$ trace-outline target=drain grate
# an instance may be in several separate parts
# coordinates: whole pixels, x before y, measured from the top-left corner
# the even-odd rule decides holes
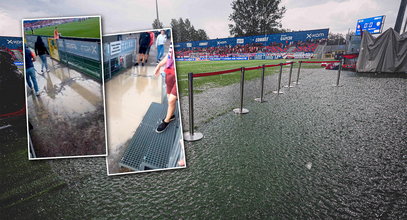
[[[170,123],[166,130],[161,133],[156,133],[156,129],[158,125],[165,116],[167,109],[167,104],[152,103],[130,142],[120,162],[120,166],[132,169],[137,171],[151,169],[158,169],[167,168],[169,163],[170,155],[174,147],[174,142],[177,132],[179,132],[179,117],[177,116],[176,120]],[[176,110],[176,115],[179,115]]]

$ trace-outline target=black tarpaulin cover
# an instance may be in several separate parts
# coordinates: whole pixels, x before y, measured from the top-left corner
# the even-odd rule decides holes
[[[376,38],[366,31],[363,32],[363,37],[361,43],[361,47],[357,63],[357,72],[383,72],[387,73],[392,72],[407,72],[407,32],[400,35],[395,31],[391,28],[390,28]]]

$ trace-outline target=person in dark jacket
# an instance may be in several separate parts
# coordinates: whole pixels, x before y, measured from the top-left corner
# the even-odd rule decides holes
[[[35,51],[36,55],[40,57],[41,61],[42,61],[41,72],[44,72],[44,66],[46,70],[48,73],[49,71],[49,70],[47,62],[47,55],[49,55],[49,53],[45,45],[40,36],[39,37],[38,35],[37,40],[35,43]]]
[[[147,57],[146,53],[150,42],[150,34],[146,32],[144,32],[140,34],[139,43],[139,53],[136,64],[135,63],[136,67],[139,63],[141,61],[143,67]]]

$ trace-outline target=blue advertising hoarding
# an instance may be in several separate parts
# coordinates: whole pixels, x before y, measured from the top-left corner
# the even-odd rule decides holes
[[[3,50],[7,52],[14,57],[14,64],[17,66],[23,66],[23,62],[22,45],[22,38],[20,37],[6,37],[0,36],[0,50]]]
[[[180,49],[194,47],[209,47],[224,46],[228,45],[230,46],[243,45],[255,43],[260,43],[264,45],[269,45],[274,42],[279,43],[284,43],[284,44],[296,41],[303,41],[321,39],[327,39],[328,35],[329,29],[316,29],[318,30],[313,30],[293,32],[281,33],[278,34],[260,35],[243,37],[225,38],[209,40],[199,41],[183,42],[175,44],[175,49]]]
[[[5,37],[1,36],[0,39],[0,48],[2,47],[7,48],[11,50],[20,49],[22,49],[22,38],[20,37]]]
[[[382,32],[382,28],[384,23],[385,18],[384,14],[383,16],[379,16],[361,19],[360,19],[357,21],[355,34],[358,35],[362,34],[361,33],[361,29],[363,31],[365,31],[365,30],[372,34],[378,34]]]

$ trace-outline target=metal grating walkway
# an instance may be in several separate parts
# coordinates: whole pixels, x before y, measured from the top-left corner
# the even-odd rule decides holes
[[[142,121],[136,131],[123,155],[121,161],[119,162],[120,166],[128,168],[137,171],[153,169],[160,169],[169,167],[171,152],[173,152],[175,147],[174,143],[180,124],[178,115],[178,107],[176,107],[176,120],[172,121],[163,133],[156,133],[156,129],[166,115],[167,107],[166,100],[164,104],[152,103]]]

